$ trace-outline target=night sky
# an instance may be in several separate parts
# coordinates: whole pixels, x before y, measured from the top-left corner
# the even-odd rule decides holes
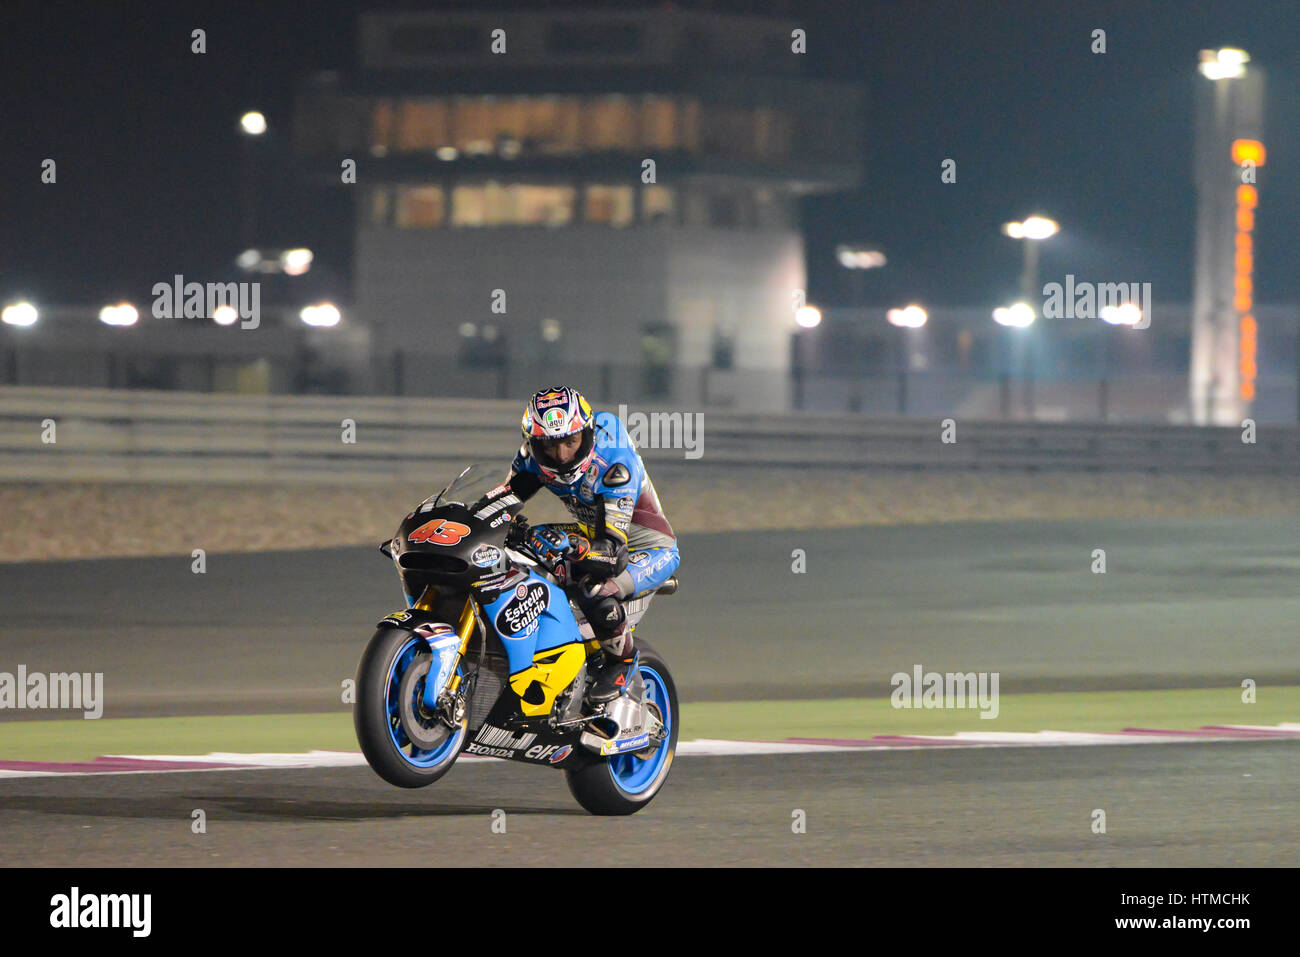
[[[1064,232],[1045,245],[1041,277],[1153,282],[1153,296],[1171,303],[1190,300],[1194,196],[1192,186],[1193,94],[1199,48],[1241,45],[1267,73],[1267,168],[1261,172],[1256,248],[1257,301],[1300,302],[1300,187],[1295,174],[1300,146],[1300,0],[1209,2],[866,2],[677,3],[681,7],[784,13],[809,30],[808,74],[855,81],[867,92],[865,183],[859,192],[805,202],[811,300],[832,306],[850,294],[832,250],[839,241],[870,241],[888,252],[889,265],[866,276],[866,301],[879,305],[915,298],[929,305],[984,306],[1004,301],[1015,289],[1021,259],[1018,244],[998,233],[1001,222],[1039,211],[1058,219]],[[24,294],[42,303],[101,303],[120,296],[146,300],[152,284],[177,272],[213,275],[238,252],[239,115],[252,107],[266,113],[273,133],[258,145],[269,169],[284,169],[294,81],[318,69],[354,70],[357,9],[459,8],[463,3],[11,3],[0,6],[0,129],[0,298]],[[347,273],[350,244],[345,192],[305,192],[288,176],[270,173],[262,184],[263,245],[306,245],[317,251],[320,276]],[[190,30],[207,29],[208,54],[190,54]],[[41,160],[58,162],[58,184],[40,184]],[[940,162],[957,159],[957,184],[940,183]],[[1107,54],[1090,53],[1091,30],[1107,30]],[[531,2],[472,6],[592,6]]]

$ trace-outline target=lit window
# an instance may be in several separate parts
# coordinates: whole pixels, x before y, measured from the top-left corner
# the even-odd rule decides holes
[[[634,210],[634,194],[631,186],[588,186],[586,190],[585,213],[585,222],[623,227],[628,225],[632,222]]]
[[[529,133],[530,107],[531,99],[524,97],[509,97],[499,101],[496,106],[493,130],[495,140],[499,141],[503,136],[522,141]]]
[[[371,222],[375,225],[388,224],[391,210],[391,193],[387,187],[378,187],[371,190]]]
[[[387,154],[393,141],[395,118],[393,106],[391,100],[381,100],[375,104],[371,117],[370,148],[372,155],[383,156]]]
[[[498,183],[490,182],[484,188],[484,224],[493,226],[512,223],[513,218],[513,190],[507,188]]]
[[[640,144],[645,147],[655,149],[676,149],[679,144],[677,136],[678,122],[676,103],[671,99],[660,97],[646,97],[642,102],[640,119],[641,129]]]
[[[462,151],[471,154],[491,153],[495,139],[495,100],[490,97],[457,97],[452,108],[452,127],[454,135],[454,145]]]
[[[576,193],[575,188],[566,186],[488,184],[472,186],[464,185],[454,187],[452,219],[453,225],[471,227],[505,225],[523,225],[562,226],[572,222]]]
[[[559,98],[552,96],[520,98],[522,119],[521,125],[516,134],[519,139],[532,147],[545,149],[553,138],[557,128],[560,103]]]
[[[399,187],[394,221],[399,228],[436,228],[442,225],[444,218],[444,193],[441,187],[433,186]]]
[[[567,225],[572,221],[576,195],[576,188],[566,186],[530,186],[522,185],[514,187],[517,196],[516,217],[515,221],[524,225],[541,225],[553,227]]]
[[[486,225],[486,196],[484,187],[459,185],[452,190],[452,223],[456,226],[479,226]]]
[[[636,145],[636,114],[631,105],[624,96],[608,96],[590,100],[584,105],[582,146],[591,150],[605,150],[630,149]]]
[[[548,125],[541,139],[541,145],[544,152],[562,155],[578,152],[580,145],[580,135],[582,127],[582,109],[577,98],[566,97],[556,99],[551,106]]]
[[[647,223],[657,223],[670,222],[674,220],[675,197],[674,188],[658,185],[649,185],[642,188],[643,221]]]
[[[399,152],[434,151],[448,144],[450,140],[449,115],[447,103],[436,100],[406,100],[401,103],[397,111],[396,147]]]

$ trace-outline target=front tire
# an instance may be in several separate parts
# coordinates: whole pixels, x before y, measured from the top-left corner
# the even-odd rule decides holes
[[[357,673],[354,724],[359,744],[371,768],[390,784],[406,788],[419,788],[433,783],[450,770],[465,743],[468,718],[455,730],[425,718],[417,706],[425,684],[419,670],[428,668],[432,655],[423,639],[402,629],[383,626],[372,638],[362,656]],[[412,742],[412,732],[420,743]]]
[[[630,753],[603,759],[584,751],[574,767],[565,769],[566,781],[573,796],[584,809],[595,815],[629,815],[645,807],[659,792],[667,778],[675,753],[679,727],[679,712],[675,685],[664,660],[644,642],[638,642],[640,657],[639,668],[646,685],[647,700],[658,707],[668,731],[667,739],[646,759]]]

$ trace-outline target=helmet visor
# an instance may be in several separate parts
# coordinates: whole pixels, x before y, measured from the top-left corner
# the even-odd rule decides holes
[[[591,451],[593,443],[593,430],[584,428],[581,432],[560,438],[542,437],[529,437],[532,452],[538,462],[549,469],[564,472],[577,468]]]

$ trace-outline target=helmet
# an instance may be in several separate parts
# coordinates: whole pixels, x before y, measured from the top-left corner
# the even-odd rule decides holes
[[[524,439],[545,481],[568,485],[577,480],[589,466],[595,455],[594,440],[594,417],[590,404],[578,391],[570,387],[558,387],[537,392],[531,398],[524,412],[521,425]],[[552,447],[555,440],[582,433],[581,444],[573,460],[561,465],[554,456]]]

